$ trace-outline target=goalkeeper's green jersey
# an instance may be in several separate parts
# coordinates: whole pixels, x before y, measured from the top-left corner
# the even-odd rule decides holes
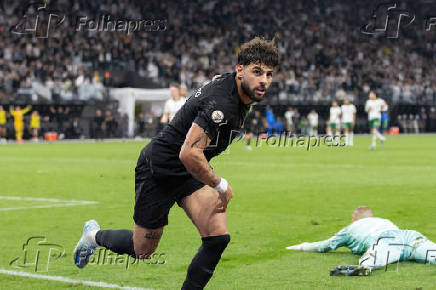
[[[316,250],[319,252],[327,252],[331,250],[334,250],[340,247],[347,247],[355,254],[362,254],[365,252],[380,239],[386,236],[401,236],[405,243],[409,243],[417,238],[423,236],[418,233],[419,232],[399,230],[399,228],[389,220],[375,217],[369,217],[367,218],[359,219],[341,230],[328,240],[311,243],[305,247],[308,250]]]

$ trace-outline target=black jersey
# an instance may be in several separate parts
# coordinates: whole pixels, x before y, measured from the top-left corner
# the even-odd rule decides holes
[[[237,85],[235,79],[236,73],[227,73],[200,88],[189,97],[186,102],[171,121],[147,146],[151,146],[147,151],[152,153],[150,157],[152,173],[157,177],[186,176],[190,175],[179,158],[179,154],[187,134],[193,123],[198,124],[205,132],[211,140],[210,145],[204,149],[205,158],[209,161],[214,157],[218,155],[228,147],[232,141],[240,132],[249,109],[251,105],[246,105],[241,101],[237,91]]]

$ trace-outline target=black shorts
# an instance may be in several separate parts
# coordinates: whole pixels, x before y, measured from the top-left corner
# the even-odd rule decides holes
[[[150,161],[150,150],[145,149],[141,153],[135,169],[135,202],[133,218],[136,224],[148,229],[154,229],[162,227],[168,224],[168,217],[170,208],[177,202],[179,206],[181,200],[204,186],[203,183],[191,177],[179,177],[157,178],[153,176]]]

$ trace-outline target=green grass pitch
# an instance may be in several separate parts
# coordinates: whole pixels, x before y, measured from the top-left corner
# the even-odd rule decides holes
[[[246,152],[243,142],[235,143],[227,153],[214,159],[212,165],[216,171],[227,179],[233,187],[235,194],[228,208],[228,222],[232,240],[206,289],[417,289],[435,289],[436,267],[405,262],[375,272],[369,277],[329,277],[329,270],[340,264],[356,264],[359,258],[346,249],[324,254],[287,251],[285,247],[296,243],[326,239],[351,222],[352,211],[356,206],[365,205],[372,207],[376,215],[390,219],[401,228],[417,230],[436,241],[436,135],[389,137],[386,146],[369,151],[370,137],[355,137],[355,147],[316,147],[309,151],[304,148],[262,146]],[[179,289],[185,277],[186,270],[201,241],[196,230],[180,208],[174,206],[157,252],[164,254],[165,264],[145,264],[131,265],[127,270],[124,264],[91,264],[81,271],[73,265],[72,251],[81,234],[84,221],[94,217],[104,229],[132,228],[132,219],[134,199],[134,170],[137,158],[145,142],[94,143],[31,144],[0,146],[0,238],[0,269],[36,273],[30,264],[9,263],[16,257],[23,257],[23,243],[31,236],[45,236],[48,242],[64,246],[67,256],[52,260],[46,271],[40,270],[36,274],[65,277],[75,280],[99,281],[125,286],[161,289]],[[66,283],[0,274],[0,289],[91,289],[92,287],[74,283]],[[64,206],[69,200],[96,201],[96,204]],[[5,199],[4,196],[16,196],[20,199]],[[40,246],[42,256],[45,247]]]

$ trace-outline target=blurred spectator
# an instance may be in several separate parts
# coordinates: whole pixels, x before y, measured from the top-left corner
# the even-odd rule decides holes
[[[93,133],[91,135],[96,139],[103,139],[104,135],[104,118],[100,109],[98,109],[97,108],[95,117],[93,119],[92,125],[92,129]]]
[[[308,135],[309,133],[309,124],[307,118],[303,116],[300,121],[299,125],[300,131],[302,135]]]
[[[7,114],[2,105],[0,105],[0,144],[6,143],[7,131],[6,124],[7,126]]]
[[[105,133],[104,136],[107,138],[113,138],[117,137],[116,134],[118,126],[118,123],[116,119],[112,116],[112,112],[110,110],[106,110],[105,115],[105,117],[103,125]]]
[[[32,138],[33,141],[38,141],[40,126],[40,116],[38,111],[34,110],[32,113],[31,117],[30,126]]]
[[[412,123],[413,131],[415,134],[419,134],[419,115],[412,115],[411,113],[410,118]]]
[[[282,118],[281,117],[277,117],[275,122],[274,123],[273,128],[273,132],[276,134],[282,134],[284,131],[284,127],[282,122]]]
[[[59,106],[56,111],[52,112],[53,115],[54,113],[54,120],[56,121],[57,125],[57,131],[59,135],[59,138],[62,139],[65,135],[65,127],[66,123],[69,118],[69,109],[67,106],[65,109],[61,106]]]
[[[429,118],[429,125],[431,133],[436,131],[436,109],[435,107],[431,107],[430,109]]]
[[[286,121],[286,130],[289,132],[294,132],[295,127],[293,121],[294,115],[295,113],[293,108],[292,107],[288,107],[288,110],[285,112],[284,117]]]
[[[78,117],[74,117],[70,122],[69,124],[67,138],[72,139],[80,139],[84,138],[84,131],[79,118]]]
[[[267,105],[266,108],[266,119],[267,125],[265,126],[267,129],[267,134],[268,136],[272,134],[275,123],[275,118],[274,114],[270,105]]]
[[[309,130],[308,134],[311,136],[317,136],[318,134],[318,114],[315,110],[311,110],[307,117],[309,126]]]
[[[137,116],[136,121],[136,129],[135,136],[145,137],[145,120],[144,116],[141,111]]]
[[[177,112],[183,105],[185,103],[186,99],[180,97],[180,92],[179,85],[174,83],[170,86],[170,99],[168,99],[165,103],[163,113],[161,120],[161,123],[166,124],[170,122]]]

